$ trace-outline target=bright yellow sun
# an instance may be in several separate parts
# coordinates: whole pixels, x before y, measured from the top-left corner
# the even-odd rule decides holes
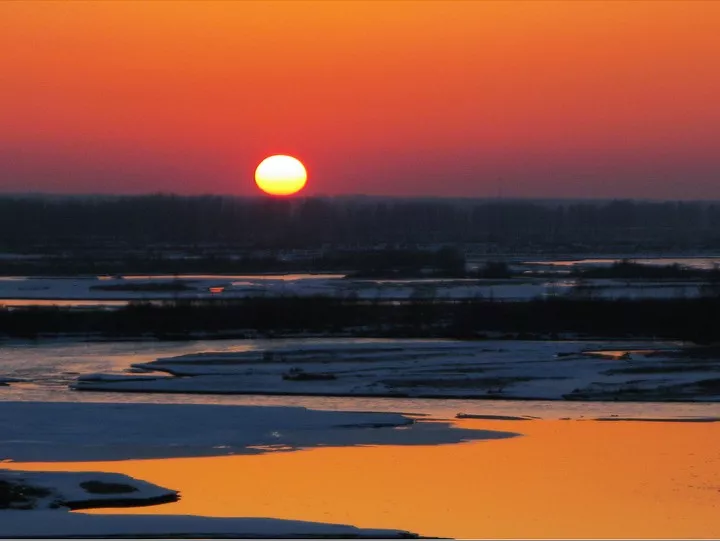
[[[301,162],[295,158],[285,155],[274,155],[263,160],[258,166],[255,172],[255,182],[262,191],[272,195],[290,195],[298,192],[305,186],[307,179],[307,173],[305,168]]]

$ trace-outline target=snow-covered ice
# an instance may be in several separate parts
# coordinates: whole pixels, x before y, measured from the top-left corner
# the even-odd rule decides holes
[[[156,538],[212,538],[375,538],[380,539],[417,537],[405,531],[381,529],[363,529],[347,525],[266,518],[216,518],[197,516],[167,515],[95,515],[54,511],[0,511],[0,538],[133,538],[151,537]]]
[[[405,340],[401,341],[350,342],[261,349],[239,352],[207,352],[160,359],[133,365],[135,371],[148,370],[147,379],[138,379],[137,374],[126,376],[79,378],[74,385],[77,390],[146,392],[363,396],[545,399],[672,400],[720,401],[720,362],[716,359],[683,358],[678,344],[656,344],[649,350],[647,343],[617,342],[611,351],[603,342]]]
[[[470,299],[483,298],[509,301],[570,295],[581,295],[596,298],[672,298],[697,296],[700,292],[701,282],[677,280],[670,281],[603,279],[586,279],[581,282],[566,277],[554,278],[534,277],[506,279],[423,279],[381,280],[345,278],[341,275],[251,276],[239,277],[219,276],[181,276],[177,278],[166,276],[130,277],[120,278],[80,277],[55,278],[51,277],[0,277],[0,304],[15,306],[58,304],[73,306],[94,306],[119,307],[131,300],[158,300],[215,298],[274,297],[291,296],[295,297],[324,296],[373,300],[397,300],[433,297],[439,299]]]
[[[42,491],[36,497],[30,498],[27,504],[34,510],[65,508],[74,509],[113,507],[123,507],[164,503],[176,500],[179,494],[175,491],[121,474],[101,472],[50,472],[0,470],[0,480],[19,486],[28,486]],[[0,514],[0,522],[4,515]]]
[[[426,421],[398,413],[325,411],[294,407],[150,404],[8,402],[0,402],[0,459],[23,462],[86,461],[249,454],[325,446],[382,445],[425,445],[459,443],[464,441],[513,437],[514,433],[485,430],[472,430],[453,427],[449,422]]]

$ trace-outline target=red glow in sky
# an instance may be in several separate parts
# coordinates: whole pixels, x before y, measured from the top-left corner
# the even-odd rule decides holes
[[[155,192],[253,194],[253,170],[262,158],[275,153],[295,155],[314,171],[305,193],[393,195],[599,197],[720,198],[720,38],[720,2],[694,1],[401,1],[169,2],[0,2],[0,191],[27,191],[132,193]]]

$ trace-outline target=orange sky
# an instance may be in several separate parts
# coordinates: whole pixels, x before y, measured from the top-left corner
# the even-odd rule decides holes
[[[296,155],[309,167],[308,194],[362,193],[396,195],[595,197],[720,198],[720,37],[720,2],[695,1],[398,1],[176,2],[91,1],[51,2],[17,0],[0,3],[0,191],[103,192],[256,193],[251,173],[262,158],[275,152]]]

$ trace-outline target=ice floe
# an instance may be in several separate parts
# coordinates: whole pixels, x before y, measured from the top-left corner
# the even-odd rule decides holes
[[[370,538],[380,539],[403,538],[413,538],[418,536],[405,531],[381,529],[365,529],[347,525],[266,518],[222,518],[175,515],[95,515],[55,511],[0,511],[0,538],[133,538],[213,538]]]
[[[454,427],[450,422],[426,421],[398,413],[330,411],[312,410],[300,407],[146,404],[14,402],[0,402],[0,459],[24,462],[121,460],[126,459],[254,454],[272,451],[328,446],[377,445],[424,445],[457,443],[474,440],[508,438],[518,434],[491,430],[473,430]]]

